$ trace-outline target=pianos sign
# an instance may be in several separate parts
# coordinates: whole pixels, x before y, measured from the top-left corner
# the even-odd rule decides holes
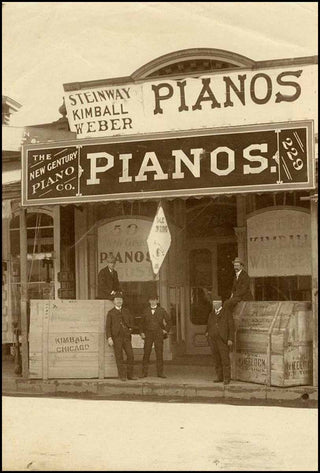
[[[200,131],[196,134],[184,132],[176,136],[154,139],[150,137],[138,138],[79,140],[61,144],[55,143],[48,145],[24,145],[23,150],[23,166],[22,205],[54,204],[118,200],[190,196],[201,196],[219,194],[307,189],[314,188],[314,163],[312,146],[313,128],[313,121],[306,121],[287,124],[275,124],[263,126],[245,127],[236,131],[230,129],[219,132],[211,130]]]

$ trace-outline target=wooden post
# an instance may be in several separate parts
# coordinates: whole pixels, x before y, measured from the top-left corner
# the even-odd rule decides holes
[[[58,274],[60,271],[60,205],[55,205],[53,209],[54,232],[54,288],[54,298],[57,299],[59,298],[58,295],[59,286],[60,284],[58,280]]]
[[[20,304],[21,310],[21,336],[22,344],[21,348],[22,362],[22,378],[28,378],[29,371],[28,366],[28,327],[27,304],[28,299],[27,290],[27,239],[26,216],[26,209],[22,208],[20,212],[20,272],[21,294]]]
[[[246,237],[247,239],[246,216],[246,197],[241,195],[236,195],[237,209],[237,225],[234,229],[237,238],[238,246],[238,257],[243,260],[246,270],[247,268],[247,244]]]
[[[83,205],[83,210],[75,209],[75,261],[76,283],[76,299],[89,299],[88,294],[88,269],[87,238],[86,234],[87,230],[87,205]]]
[[[318,238],[318,231],[317,227],[318,223],[318,210],[317,206],[318,200],[318,195],[310,196],[311,227],[311,250],[312,272],[312,300],[313,322],[313,386],[318,386]]]
[[[268,330],[268,334],[267,355],[267,368],[266,381],[266,385],[270,387],[271,385],[271,367],[272,347],[272,335],[273,329],[282,305],[281,301],[278,305],[277,309],[270,326]]]

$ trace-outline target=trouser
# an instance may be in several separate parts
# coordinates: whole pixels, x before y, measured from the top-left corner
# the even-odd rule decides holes
[[[133,377],[133,366],[134,358],[133,351],[131,343],[131,336],[119,336],[113,339],[114,347],[114,351],[119,377],[122,378],[128,377],[129,378]],[[127,357],[126,364],[125,364],[123,356],[123,349],[125,352]]]
[[[224,342],[220,335],[217,334],[213,337],[209,336],[208,340],[213,358],[213,362],[216,373],[217,378],[220,380],[230,381],[231,377],[231,370],[228,344]]]
[[[226,312],[228,316],[232,314],[235,307],[240,301],[238,298],[229,298],[224,302],[223,307],[224,311]]]
[[[148,374],[148,366],[153,343],[155,348],[156,358],[157,375],[163,375],[163,335],[162,331],[157,330],[155,331],[147,331],[145,334],[144,350],[143,363],[143,374],[146,375]]]

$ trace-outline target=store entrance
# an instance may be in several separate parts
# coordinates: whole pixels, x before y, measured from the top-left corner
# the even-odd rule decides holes
[[[202,242],[198,241],[198,248],[193,248],[189,253],[190,296],[189,301],[189,315],[186,322],[187,338],[187,354],[209,354],[210,352],[205,334],[208,316],[212,308],[212,299],[222,299],[223,301],[230,296],[234,273],[232,262],[237,253],[237,242],[219,243],[213,240],[209,246],[207,241]]]
[[[211,199],[191,200],[187,202],[187,245],[188,249],[187,260],[188,275],[187,280],[187,310],[185,314],[186,342],[186,353],[193,355],[205,355],[211,353],[205,335],[208,316],[212,308],[212,300],[219,299],[225,300],[230,296],[234,273],[232,262],[238,251],[237,239],[234,230],[237,224],[237,215],[236,198],[221,198]]]

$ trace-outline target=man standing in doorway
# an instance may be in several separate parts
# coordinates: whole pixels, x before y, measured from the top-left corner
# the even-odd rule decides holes
[[[225,301],[223,307],[224,311],[226,311],[230,314],[232,314],[234,308],[238,302],[243,301],[249,301],[253,299],[250,288],[250,279],[247,273],[244,269],[244,264],[237,256],[233,262],[235,273],[235,277],[233,283],[232,290],[230,298]]]
[[[208,322],[205,335],[207,336],[213,359],[213,363],[216,374],[216,378],[213,382],[224,382],[225,385],[229,384],[231,379],[231,371],[229,351],[233,344],[234,334],[234,323],[232,315],[223,309],[221,300],[213,300],[213,308],[208,317]]]
[[[131,336],[134,326],[134,321],[132,316],[128,309],[123,308],[123,297],[121,292],[115,292],[113,300],[114,304],[114,308],[109,311],[107,315],[106,330],[106,335],[109,346],[113,346],[118,370],[119,377],[122,381],[138,379],[133,376],[133,369],[134,357],[131,342]],[[123,349],[126,353],[127,359],[127,369],[126,369],[123,357]]]
[[[105,300],[112,300],[115,293],[120,290],[120,286],[117,272],[115,269],[115,264],[116,262],[115,257],[109,254],[106,260],[107,266],[102,269],[101,270],[98,275],[98,294],[97,298]]]
[[[153,344],[154,344],[156,356],[157,376],[161,378],[166,378],[163,372],[163,347],[164,339],[167,338],[171,325],[171,321],[167,312],[158,304],[159,300],[157,294],[151,294],[149,298],[149,307],[144,311],[142,315],[140,332],[141,336],[144,340],[144,349],[143,364],[142,377],[148,377],[148,365]]]

